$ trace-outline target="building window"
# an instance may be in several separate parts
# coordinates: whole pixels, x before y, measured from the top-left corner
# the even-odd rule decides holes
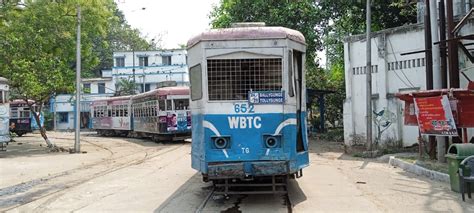
[[[356,68],[353,68],[353,75],[357,74],[356,73]]]
[[[98,93],[101,94],[105,94],[105,83],[98,83]]]
[[[152,90],[151,89],[151,84],[145,84],[145,92]]]
[[[172,57],[170,56],[162,56],[162,64],[165,65],[171,65],[172,63],[172,59],[171,61]]]
[[[407,67],[407,61],[406,60],[402,63],[404,63],[404,67],[402,68],[406,69]]]
[[[58,112],[58,122],[61,123],[68,123],[68,112]]]
[[[411,68],[411,60],[408,60],[408,68]]]
[[[416,67],[416,59],[412,59],[412,66],[415,67]]]
[[[417,67],[420,67],[420,61],[422,60],[418,59],[417,60]]]
[[[421,61],[421,66],[425,66],[425,58],[422,58]]]
[[[139,66],[148,66],[148,56],[141,56],[137,59],[139,59]]]
[[[115,58],[115,66],[118,67],[124,67],[125,65],[125,58],[123,57],[117,57],[119,58]]]
[[[89,83],[84,83],[83,86],[83,93],[86,94],[90,94],[91,92],[91,84]]]
[[[368,67],[364,66],[364,73],[362,74],[366,74],[367,72],[367,68]]]
[[[388,70],[389,72],[391,70],[390,65],[390,63],[387,64]]]

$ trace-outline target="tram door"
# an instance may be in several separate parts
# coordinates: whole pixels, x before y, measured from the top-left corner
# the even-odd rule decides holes
[[[289,70],[289,72],[292,72],[294,76],[295,87],[296,105],[296,121],[297,119],[296,125],[297,131],[296,146],[297,152],[305,151],[303,134],[304,130],[303,126],[304,122],[303,118],[307,117],[303,116],[302,109],[304,103],[303,100],[303,53],[295,50],[291,51],[292,53],[292,70]]]

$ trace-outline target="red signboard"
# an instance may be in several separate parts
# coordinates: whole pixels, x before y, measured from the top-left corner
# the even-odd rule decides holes
[[[418,98],[414,98],[415,105],[417,118],[420,129],[421,134],[432,135],[457,136],[458,134],[456,128],[456,126],[451,108],[451,104],[447,96],[443,95],[444,96],[439,96]]]

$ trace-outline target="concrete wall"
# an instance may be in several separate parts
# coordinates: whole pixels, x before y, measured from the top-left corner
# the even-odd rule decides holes
[[[424,39],[424,30],[422,25],[410,25],[376,32],[371,40],[372,44],[372,64],[374,68],[372,84],[373,104],[374,111],[385,110],[385,116],[394,123],[382,134],[382,141],[395,141],[402,140],[404,145],[407,146],[417,143],[418,127],[414,126],[404,126],[403,121],[403,111],[404,103],[395,98],[394,94],[400,92],[406,92],[426,89],[425,66],[425,53],[420,53],[402,56],[401,53],[425,50]],[[344,104],[344,129],[345,143],[349,145],[365,141],[366,131],[366,42],[364,34],[346,38],[344,49],[346,89],[346,98]],[[460,50],[460,69],[469,69],[466,73],[474,80],[474,67]],[[460,35],[472,34],[474,30],[474,22],[472,19],[469,24],[462,29]],[[466,88],[467,80],[461,75],[461,87]],[[373,134],[377,133],[374,125]]]

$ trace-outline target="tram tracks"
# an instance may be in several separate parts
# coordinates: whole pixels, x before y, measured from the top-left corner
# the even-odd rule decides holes
[[[215,209],[209,209],[211,210],[206,209],[208,203],[213,201],[215,195],[216,189],[213,187],[208,193],[206,197],[202,200],[200,204],[195,211],[195,213],[209,212],[216,211]],[[226,210],[223,211],[219,210],[222,212],[243,212],[239,210],[240,206],[249,204],[250,203],[254,201],[250,199],[243,199],[248,196],[250,195],[230,195],[233,196],[245,196],[243,197],[237,198],[237,200],[234,204],[234,206]],[[287,193],[281,196],[282,199],[288,213],[292,213],[293,211],[293,205],[291,202],[290,195]],[[218,199],[229,199],[228,195],[224,195]],[[267,195],[251,195],[254,196],[269,196]],[[251,204],[249,205],[253,205],[255,204]],[[271,200],[268,201],[271,202]]]
[[[161,149],[151,148],[143,149],[123,155],[117,155],[110,149],[100,144],[87,140],[81,140],[99,148],[107,150],[110,154],[108,157],[100,161],[92,163],[73,169],[34,180],[12,186],[0,190],[0,195],[3,195],[0,199],[0,211],[6,211],[27,205],[40,199],[49,198],[34,209],[36,211],[44,210],[51,203],[63,195],[69,190],[75,187],[95,179],[128,167],[141,164],[151,159],[179,149],[185,144],[170,146],[165,146]],[[69,140],[69,138],[56,138],[59,139]]]

